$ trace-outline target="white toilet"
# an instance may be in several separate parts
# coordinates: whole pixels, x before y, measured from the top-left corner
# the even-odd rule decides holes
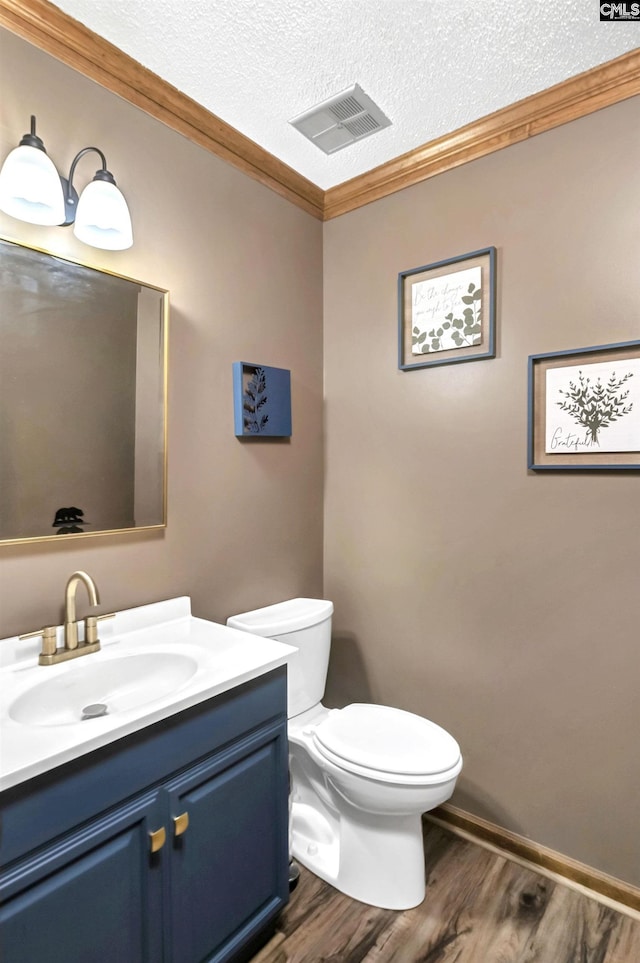
[[[265,637],[278,639],[299,649],[288,665],[288,729],[291,776],[291,853],[300,863],[344,893],[372,906],[401,910],[420,905],[426,893],[421,815],[450,798],[463,763],[458,744],[443,728],[413,713],[380,705],[354,704],[341,709],[327,709],[322,705],[329,659],[333,603],[325,600],[294,599],[228,618],[227,625]]]

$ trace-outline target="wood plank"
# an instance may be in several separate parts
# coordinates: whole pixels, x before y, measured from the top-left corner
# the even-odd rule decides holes
[[[415,920],[403,939],[392,946],[390,939],[383,954],[376,959],[398,963],[415,960],[443,963],[486,960],[517,961],[545,911],[549,896],[554,884],[488,852],[481,857],[476,846],[470,843],[461,846],[448,837],[449,852],[435,872],[430,872],[426,898],[422,906],[413,911]]]
[[[518,963],[602,963],[607,959],[610,946],[614,940],[614,933],[623,918],[613,910],[583,897],[576,892],[560,886],[555,888],[546,911],[524,953],[518,959]]]
[[[293,934],[298,929],[306,926],[311,917],[316,917],[322,910],[327,900],[338,893],[325,882],[302,867],[299,884],[291,896],[289,904],[279,927],[286,936]]]
[[[276,950],[276,957],[267,959],[264,963],[309,963],[313,960],[321,960],[325,963],[344,963],[348,960],[363,960],[369,950],[375,943],[380,933],[392,920],[395,911],[376,909],[349,899],[325,884],[326,888],[321,901],[306,918],[304,924],[293,930]]]
[[[635,911],[640,911],[640,889],[634,886],[560,853],[447,803],[424,816],[427,821],[447,825],[454,830],[459,829],[481,842],[486,842],[504,851],[551,872],[559,875]]]
[[[434,823],[425,823],[426,897],[420,907],[403,912],[380,910],[350,899],[302,868],[300,882],[279,922],[279,932],[252,963],[640,963],[640,922],[497,854]]]
[[[603,963],[636,963],[640,958],[640,924],[628,917],[623,917],[619,922],[614,938]]]
[[[286,957],[282,945],[285,939],[284,933],[278,932],[272,938],[252,959],[252,963],[285,963]]]

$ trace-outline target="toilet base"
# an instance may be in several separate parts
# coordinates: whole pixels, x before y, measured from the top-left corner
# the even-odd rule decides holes
[[[421,814],[388,817],[359,811],[355,821],[348,812],[327,818],[314,807],[300,802],[293,802],[291,825],[291,853],[302,865],[346,895],[366,904],[385,909],[406,910],[419,905],[425,897],[425,872]]]

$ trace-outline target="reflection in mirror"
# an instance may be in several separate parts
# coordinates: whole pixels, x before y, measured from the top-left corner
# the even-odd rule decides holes
[[[166,381],[168,292],[127,278],[87,267],[0,237],[0,542],[74,537],[159,527],[166,525]]]

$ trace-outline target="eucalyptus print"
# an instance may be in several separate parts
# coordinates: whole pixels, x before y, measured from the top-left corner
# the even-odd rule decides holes
[[[412,330],[412,350],[414,354],[419,353],[425,354],[480,344],[482,340],[482,288],[471,281],[468,286],[466,294],[461,297],[461,303],[454,315],[453,311],[444,316],[444,321],[423,332],[415,325]]]
[[[624,385],[633,377],[633,372],[629,372],[618,378],[614,371],[605,383],[598,376],[595,382],[579,370],[577,380],[569,382],[568,390],[560,389],[559,393],[563,396],[563,400],[556,402],[557,406],[571,417],[575,422],[586,430],[586,441],[589,446],[599,445],[600,432],[633,410],[633,402],[628,402],[630,389],[622,390]]]

